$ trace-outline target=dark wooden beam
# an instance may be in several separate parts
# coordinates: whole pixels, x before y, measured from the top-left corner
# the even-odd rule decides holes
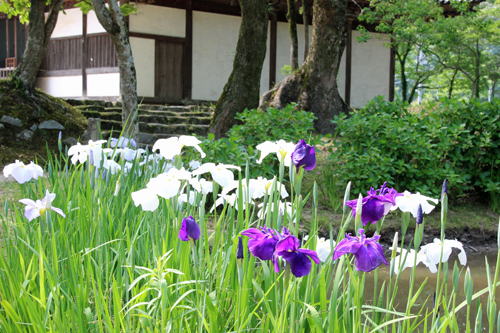
[[[393,46],[391,46],[390,51],[390,59],[389,80],[389,101],[394,101],[395,87],[395,51]],[[391,37],[391,45],[393,45],[394,41]]]
[[[185,19],[185,42],[183,50],[182,78],[183,80],[183,97],[186,99],[191,100],[192,96],[192,76],[193,48],[193,15],[192,0],[186,0]]]
[[[186,39],[185,38],[177,37],[165,36],[152,34],[129,32],[129,37],[143,38],[150,39],[161,40],[170,42],[175,43],[186,43]]]
[[[8,58],[10,57],[9,52],[9,31],[8,26],[9,20],[7,17],[6,22],[6,58]]]
[[[273,88],[276,82],[276,77],[277,55],[277,18],[275,15],[271,15],[270,30],[270,46],[269,55],[270,55],[269,62],[269,89]]]
[[[83,98],[87,98],[87,65],[88,53],[87,30],[87,14],[82,14],[82,44],[83,42],[82,49],[82,68],[81,72],[82,76],[82,96]]]
[[[13,18],[14,26],[14,57],[16,60],[16,68],[17,66],[17,17],[15,17]]]
[[[345,75],[345,96],[344,100],[347,105],[350,105],[351,92],[351,88],[352,54],[352,21],[348,19],[347,40],[346,50]]]
[[[43,70],[39,70],[37,77],[48,77],[69,76],[82,75],[82,69],[71,69],[69,70],[53,70],[49,71]],[[87,75],[98,74],[119,73],[119,67],[103,67],[101,68],[87,68],[86,73]]]

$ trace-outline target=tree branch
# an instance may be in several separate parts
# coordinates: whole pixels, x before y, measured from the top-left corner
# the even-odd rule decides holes
[[[97,17],[100,23],[103,27],[109,34],[113,34],[113,24],[114,22],[113,17],[108,9],[105,4],[104,0],[91,0],[91,2]]]

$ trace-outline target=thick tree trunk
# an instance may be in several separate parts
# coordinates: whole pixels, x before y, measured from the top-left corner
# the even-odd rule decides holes
[[[309,13],[308,0],[302,0],[303,2],[303,13],[304,33],[304,59],[306,59],[308,55],[309,47]]]
[[[130,138],[133,137],[137,138],[138,134],[137,95],[137,86],[136,73],[132,51],[129,40],[129,36],[124,17],[116,0],[108,0],[109,11],[105,4],[105,0],[91,0],[93,8],[100,23],[108,33],[114,45],[118,62],[120,74],[120,84],[122,103],[122,113],[123,135]]]
[[[214,134],[216,138],[222,138],[230,128],[238,122],[235,119],[236,113],[241,112],[246,108],[255,108],[258,106],[260,91],[260,81],[263,64],[266,52],[266,44],[268,24],[268,19],[267,0],[239,0],[242,18],[232,72],[217,103],[210,128],[210,132]]]
[[[297,32],[296,11],[295,0],[287,0],[288,11],[287,14],[287,19],[289,23],[289,31],[291,44],[290,55],[290,59],[292,72],[296,71],[299,67],[298,62],[298,39]]]
[[[34,88],[35,82],[38,70],[41,64],[52,33],[57,21],[58,14],[64,0],[53,0],[50,5],[49,11],[46,21],[45,16],[46,0],[32,0],[29,15],[29,31],[27,43],[21,61],[14,74],[14,80],[20,81],[31,92]]]
[[[264,109],[269,106],[281,108],[295,101],[300,108],[314,113],[317,118],[314,125],[316,130],[322,134],[334,133],[335,127],[331,122],[335,115],[348,112],[349,108],[339,94],[336,80],[339,68],[341,57],[347,42],[347,0],[315,0],[313,7],[313,35],[308,56],[300,69],[295,73],[287,77],[262,97],[259,107]]]

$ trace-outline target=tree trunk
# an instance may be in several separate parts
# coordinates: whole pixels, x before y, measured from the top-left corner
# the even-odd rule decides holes
[[[479,46],[479,42],[480,41],[476,40],[476,50],[477,54],[476,61],[476,69],[475,73],[476,73],[475,93],[475,97],[479,99],[480,95],[480,58],[481,52]]]
[[[306,59],[308,55],[309,47],[309,23],[308,18],[309,20],[309,15],[308,0],[302,0],[303,2],[303,13],[304,33],[304,38],[305,36],[304,43],[304,59]]]
[[[290,54],[290,59],[292,72],[296,71],[299,68],[298,63],[298,39],[297,32],[296,11],[295,0],[287,0],[287,5],[288,9],[287,16],[286,16],[289,23],[289,29],[291,45]]]
[[[497,81],[494,81],[491,90],[492,88],[491,93],[491,101],[493,101],[495,97],[495,89]]]
[[[46,0],[32,0],[29,15],[29,31],[27,43],[21,61],[14,74],[14,80],[21,82],[28,91],[33,91],[38,70],[41,64],[52,33],[57,21],[58,14],[64,0],[53,0],[50,5],[47,20],[45,17]]]
[[[448,98],[451,99],[454,86],[455,79],[458,72],[458,71],[459,70],[455,69],[454,73],[450,82],[448,93]]]
[[[402,101],[407,101],[408,82],[407,81],[406,77],[405,68],[406,57],[401,57],[398,51],[396,51],[396,54],[400,64],[401,80],[401,89]]]
[[[124,17],[116,0],[108,0],[109,11],[105,4],[105,0],[91,0],[93,8],[100,23],[108,33],[114,45],[118,62],[120,74],[120,86],[122,102],[122,113],[123,135],[130,138],[135,137],[136,141],[138,136],[138,120],[137,111],[138,107],[137,102],[137,84],[135,67],[127,29]]]
[[[209,131],[214,134],[217,139],[223,137],[230,128],[238,122],[235,118],[237,113],[241,112],[246,108],[256,108],[259,102],[261,73],[266,52],[266,46],[268,23],[268,13],[267,0],[239,0],[242,18],[233,66],[232,72],[216,105],[214,115]]]
[[[262,97],[259,107],[263,109],[270,105],[280,109],[293,102],[297,102],[299,108],[312,112],[317,118],[314,124],[317,131],[323,134],[334,133],[335,127],[331,122],[335,115],[348,112],[349,108],[339,94],[336,80],[339,68],[341,57],[347,43],[347,0],[315,0],[313,7],[313,35],[308,56],[299,70],[286,78],[275,86],[272,90],[265,93]]]

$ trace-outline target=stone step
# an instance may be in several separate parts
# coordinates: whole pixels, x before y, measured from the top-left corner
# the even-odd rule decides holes
[[[170,124],[186,124],[209,125],[212,118],[209,116],[175,116],[168,114],[164,114],[163,112],[156,114],[139,114],[139,122],[149,123]],[[115,121],[120,122],[122,119],[122,114],[117,112],[109,112],[87,111],[82,111],[83,115],[88,118],[101,118],[101,121]]]
[[[211,117],[184,116],[167,116],[159,114],[160,115],[152,115],[148,114],[148,115],[139,114],[139,123],[147,123],[170,124],[188,124],[205,125],[209,125],[211,121]]]
[[[105,108],[106,109],[104,106],[96,105],[78,105],[73,107],[80,110],[81,112],[90,111],[105,112]]]
[[[186,111],[188,112],[175,112],[171,111],[149,110],[139,110],[139,115],[151,115],[169,117],[177,116],[182,117],[212,117],[214,113],[198,111],[194,112]]]
[[[90,118],[101,118],[101,121],[106,120],[122,121],[122,113],[120,112],[105,112],[93,111],[89,111],[85,110],[87,111],[82,111],[82,113],[85,117]]]
[[[121,119],[120,121],[112,120],[105,120],[101,119],[101,130],[111,130],[120,132],[122,129]]]
[[[171,124],[149,123],[141,123],[140,121],[139,126],[140,132],[155,134],[167,134],[190,135],[195,134],[203,136],[207,136],[209,125],[177,124]]]
[[[104,111],[107,112],[117,112],[122,113],[122,108],[120,107],[106,107]]]
[[[182,112],[188,112],[190,108],[185,106],[178,106],[158,105],[140,105],[138,110],[145,110],[143,111],[152,110],[163,111]]]

